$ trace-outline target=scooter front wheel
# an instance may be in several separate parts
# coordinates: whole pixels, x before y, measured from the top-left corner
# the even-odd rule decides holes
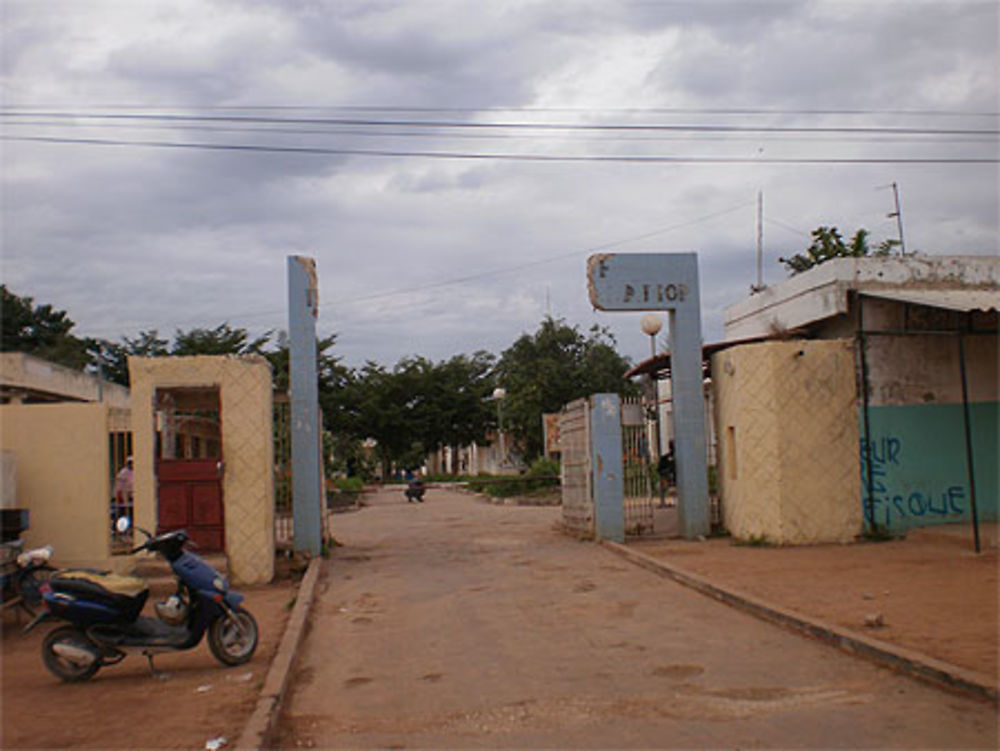
[[[54,630],[47,635],[42,644],[42,658],[47,669],[57,677],[68,682],[81,682],[90,679],[101,666],[101,652],[79,629],[69,626],[64,626]]]
[[[245,609],[239,607],[231,610],[231,615],[224,614],[215,619],[209,627],[207,637],[210,650],[217,660],[226,665],[233,666],[243,664],[252,658],[258,643],[258,628],[254,617]]]

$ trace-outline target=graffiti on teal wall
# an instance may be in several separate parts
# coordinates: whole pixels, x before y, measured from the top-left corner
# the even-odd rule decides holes
[[[870,442],[865,442],[863,424],[861,432],[862,503],[867,528],[882,527],[895,532],[909,528],[971,519],[971,487],[969,481],[962,405],[932,405],[869,407]],[[990,402],[969,405],[978,517],[982,520],[996,520],[998,516],[998,422],[1000,403]]]

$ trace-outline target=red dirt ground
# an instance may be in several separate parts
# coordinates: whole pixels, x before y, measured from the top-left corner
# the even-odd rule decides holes
[[[101,669],[90,681],[80,684],[64,684],[47,671],[41,661],[40,644],[52,626],[43,625],[27,636],[22,636],[13,614],[5,614],[2,648],[2,733],[0,745],[3,749],[130,748],[171,748],[204,749],[207,740],[225,735],[228,748],[234,745],[254,708],[259,691],[284,630],[297,584],[286,578],[269,586],[239,590],[246,595],[246,606],[259,622],[260,642],[253,660],[245,665],[228,669],[215,660],[204,642],[188,652],[161,655],[154,658],[159,677],[152,677],[145,657],[130,654],[121,664]]]
[[[777,548],[739,545],[728,539],[632,543],[635,548],[723,586],[737,589],[795,611],[996,678],[998,669],[998,569],[997,524],[982,528],[982,554],[974,554],[971,528],[967,525],[923,529],[910,532],[906,539],[886,542]],[[883,627],[866,626],[866,617],[882,614]]]

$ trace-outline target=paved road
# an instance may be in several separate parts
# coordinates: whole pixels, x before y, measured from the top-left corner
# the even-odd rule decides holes
[[[326,565],[310,626],[277,740],[280,747],[597,748],[738,747],[997,747],[997,720],[992,706],[941,692],[760,621],[625,562],[608,550],[563,536],[554,529],[559,509],[491,506],[471,497],[434,489],[423,505],[406,504],[400,492],[375,495],[369,509],[336,517],[335,538],[343,544]]]

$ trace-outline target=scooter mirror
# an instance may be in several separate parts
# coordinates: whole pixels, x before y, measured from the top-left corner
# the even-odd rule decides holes
[[[116,520],[115,527],[117,532],[122,534],[128,531],[131,525],[131,521],[128,517],[124,516]]]

